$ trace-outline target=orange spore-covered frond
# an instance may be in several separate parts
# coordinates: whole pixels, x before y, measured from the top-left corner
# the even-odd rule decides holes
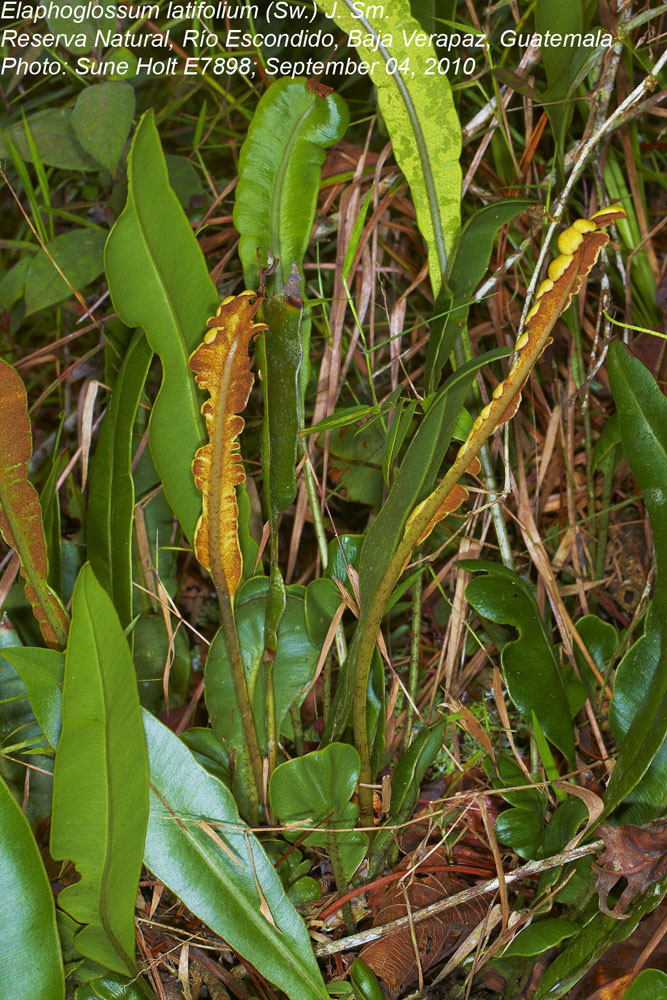
[[[209,393],[209,399],[202,405],[209,441],[197,451],[192,466],[195,483],[202,493],[202,513],[196,528],[194,542],[195,553],[200,563],[211,572],[216,587],[223,586],[232,597],[242,576],[242,559],[238,541],[238,511],[235,488],[245,480],[238,439],[245,423],[239,412],[245,408],[254,379],[250,366],[249,347],[254,335],[266,329],[265,324],[253,322],[262,299],[255,292],[246,291],[223,300],[213,318],[208,321],[204,342],[190,355],[189,366],[195,374],[197,385]]]

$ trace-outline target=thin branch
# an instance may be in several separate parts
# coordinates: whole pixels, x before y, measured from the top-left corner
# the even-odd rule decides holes
[[[382,925],[315,947],[315,953],[318,958],[355,948],[394,932],[409,927],[411,921],[415,924],[452,908],[499,889],[499,880],[495,878],[414,911],[408,916],[401,917]],[[604,849],[603,841],[597,840],[584,846],[562,852],[547,859],[530,862],[514,872],[505,875],[504,882],[508,884],[579,859]]]

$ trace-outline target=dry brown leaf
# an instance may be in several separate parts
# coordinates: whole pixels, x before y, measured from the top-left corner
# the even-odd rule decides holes
[[[667,874],[667,820],[663,819],[642,827],[631,825],[616,827],[606,825],[600,826],[597,832],[606,845],[606,850],[592,866],[595,873],[600,909],[604,913],[617,919],[624,919],[626,908],[636,896],[645,892],[651,884],[658,881]],[[613,910],[608,909],[607,900],[609,892],[623,876],[627,880],[627,884]]]
[[[368,902],[374,916],[373,926],[379,926],[406,915],[409,905],[411,913],[465,889],[465,884],[451,876],[447,870],[449,861],[444,848],[440,847],[423,860],[424,867],[442,865],[442,871],[423,873],[418,868],[405,877],[405,893],[400,882],[369,891]],[[458,946],[469,931],[481,921],[487,908],[487,900],[478,897],[467,904],[450,909],[415,924],[414,930],[421,968],[424,973],[441,958]],[[362,949],[359,957],[369,965],[385,985],[389,1000],[395,1000],[418,975],[418,965],[410,929],[406,928],[372,942]],[[415,865],[415,856],[407,856],[398,869],[408,871]]]

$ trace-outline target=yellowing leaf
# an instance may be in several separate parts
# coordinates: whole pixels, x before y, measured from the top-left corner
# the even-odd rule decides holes
[[[235,592],[242,577],[242,559],[238,541],[238,508],[234,488],[245,480],[238,439],[245,422],[238,412],[245,408],[253,382],[248,349],[252,338],[267,326],[253,321],[262,299],[255,292],[245,291],[238,295],[224,299],[213,318],[207,322],[208,329],[203,342],[190,356],[189,366],[195,374],[197,385],[209,392],[210,397],[202,407],[210,442],[197,450],[192,466],[195,484],[202,492],[202,514],[197,524],[194,539],[195,554],[202,565],[210,571],[217,586],[224,585],[231,598]]]
[[[48,566],[46,544],[38,495],[27,477],[27,464],[32,454],[32,440],[25,387],[20,377],[12,366],[0,359],[0,532],[9,546],[15,548],[21,560],[21,568],[26,584],[26,593],[47,645],[58,650],[66,646],[69,623],[68,617],[59,600],[47,585]]]

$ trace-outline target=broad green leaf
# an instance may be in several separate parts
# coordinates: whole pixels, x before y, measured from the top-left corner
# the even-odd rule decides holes
[[[363,960],[356,958],[349,972],[350,982],[354,990],[355,1000],[383,1000],[383,994],[378,980],[374,972]]]
[[[577,831],[588,818],[588,811],[583,801],[573,796],[569,796],[564,802],[557,806],[547,823],[544,832],[539,856],[545,858],[553,856],[563,850],[572,839]],[[542,872],[538,885],[537,895],[539,896],[559,880],[562,867],[555,867]],[[590,864],[590,859],[584,859],[585,863]]]
[[[455,0],[449,0],[445,3],[439,0],[437,14],[436,13],[436,0],[410,0],[410,6],[413,17],[418,20],[425,32],[430,33],[434,33],[443,28],[441,19],[453,19],[456,5]]]
[[[16,646],[3,649],[2,656],[14,666],[24,683],[33,713],[50,746],[55,750],[60,736],[61,726],[61,699],[65,660],[65,655],[62,651],[31,647]]]
[[[127,628],[132,618],[132,532],[135,500],[131,466],[133,426],[152,356],[143,331],[136,331],[123,359],[100,430],[90,474],[89,502],[86,525],[88,558],[95,575],[112,599],[122,625]]]
[[[207,771],[223,783],[226,787],[231,788],[231,774],[229,757],[211,728],[195,727],[187,730],[182,734],[181,739],[190,750],[197,761]]]
[[[25,284],[26,315],[71,297],[72,289],[81,290],[103,272],[103,250],[107,235],[105,231],[88,228],[81,228],[59,235],[47,243],[31,260]],[[50,258],[54,261],[69,283],[65,281]]]
[[[580,929],[579,925],[566,918],[547,918],[538,921],[521,930],[508,946],[500,953],[501,957],[520,956],[538,956],[561,943],[565,939],[578,933]]]
[[[269,785],[269,795],[272,809],[279,820],[287,824],[296,824],[299,828],[284,834],[290,839],[301,841],[306,829],[319,826],[330,830],[338,827],[349,828],[355,826],[359,813],[359,806],[350,801],[358,782],[360,766],[359,755],[354,747],[341,743],[332,743],[323,749],[314,751],[281,764],[272,774]],[[365,855],[368,841],[364,833],[353,831],[332,833],[316,830],[305,839],[305,844],[328,847],[330,851],[338,851],[341,867],[346,880],[350,879]]]
[[[604,797],[606,816],[626,799],[617,816],[620,822],[641,824],[663,814],[667,803],[667,640],[667,502],[664,495],[667,478],[667,401],[650,373],[639,360],[632,358],[623,343],[615,341],[611,346],[608,358],[609,379],[617,410],[625,454],[645,500],[651,522],[658,574],[657,582],[643,636],[630,648],[617,668],[610,714],[610,725],[619,745],[618,759]]]
[[[428,394],[438,387],[442,370],[457,340],[466,324],[473,293],[487,271],[494,239],[499,229],[518,215],[534,205],[534,201],[512,198],[499,201],[483,207],[466,223],[447,277],[447,290],[452,302],[448,305],[441,295],[436,302],[427,349],[425,376],[425,389]]]
[[[499,815],[495,823],[495,835],[499,842],[510,847],[521,857],[525,859],[535,859],[539,854],[539,848],[542,840],[543,820],[539,813],[517,808],[510,808]]]
[[[358,570],[360,555],[365,536],[359,535],[346,534],[339,535],[331,540],[328,547],[328,560],[326,572],[326,576],[334,580],[337,579],[348,584],[348,576],[347,567],[350,566]]]
[[[546,809],[546,800],[543,791],[536,787],[524,787],[527,783],[526,776],[513,756],[508,753],[502,753],[497,756],[495,764],[487,757],[484,762],[484,768],[488,776],[492,779],[493,787],[502,791],[502,798],[513,806],[521,810],[538,812],[543,819]],[[513,791],[506,791],[505,788],[519,788]]]
[[[0,632],[0,776],[4,779],[16,800],[22,804],[22,811],[33,829],[51,814],[53,754],[34,754],[34,747],[44,743],[44,737],[28,699],[25,685],[15,667],[4,655],[5,647],[12,650],[19,647],[20,639],[18,633],[5,618]],[[36,634],[35,641],[39,641],[39,631],[34,624],[34,618],[23,597],[20,604],[16,599],[22,588],[16,584],[5,602],[4,608],[14,621],[17,617],[19,607]],[[24,802],[26,770],[27,763],[40,769],[31,772],[28,799]],[[11,751],[8,757],[5,751],[18,743],[24,744],[24,749]]]
[[[72,108],[54,109],[34,113],[28,117],[27,122],[41,161],[44,165],[58,167],[68,170],[76,170],[99,171],[99,163],[87,154],[77,139],[71,123]],[[32,162],[32,156],[23,121],[8,127],[5,131],[25,162]],[[0,157],[5,158],[9,157],[9,146],[0,130]]]
[[[664,1000],[667,995],[667,974],[656,969],[649,968],[642,971],[633,981],[631,985],[624,995],[623,1000]]]
[[[578,47],[545,45],[543,58],[547,77],[547,89],[545,95],[547,115],[549,115],[559,151],[561,155],[567,127],[572,118],[573,103],[565,101],[579,69],[588,54],[588,49]],[[548,31],[563,35],[582,32],[586,19],[584,0],[571,0],[567,3],[560,3],[556,0],[537,0],[535,16],[536,30],[544,35]]]
[[[141,616],[132,629],[133,657],[141,705],[156,714],[165,709],[163,675],[169,665],[169,708],[175,708],[187,701],[188,689],[192,668],[190,650],[186,629],[182,625],[169,636],[162,614],[147,614]]]
[[[320,578],[311,582],[305,590],[305,616],[308,633],[315,645],[321,647],[335,613],[339,608],[342,599],[337,587],[327,578]]]
[[[381,425],[376,421],[366,421],[360,425],[348,425],[339,429],[329,436],[328,444],[330,449],[332,474],[338,494],[348,500],[380,507],[382,500],[383,483],[381,467],[382,455],[386,440]]]
[[[299,374],[303,359],[302,326],[304,308],[301,296],[301,281],[295,264],[286,286],[265,300],[261,314],[268,328],[259,338],[258,354],[264,397],[264,422],[262,442],[262,462],[265,490],[269,497],[271,516],[276,515],[291,505],[296,496],[296,480],[295,471],[298,433],[302,423],[302,401],[299,385]]]
[[[203,338],[207,319],[215,313],[219,301],[208,275],[205,260],[190,226],[168,182],[166,166],[152,111],[146,112],[139,123],[128,160],[128,197],[126,207],[111,231],[105,250],[105,266],[114,307],[127,326],[144,328],[151,349],[160,356],[163,370],[162,385],[151,414],[149,438],[152,455],[168,501],[190,541],[201,510],[201,497],[194,484],[189,466],[197,450],[205,441],[200,408],[202,400],[188,366],[189,355]]]
[[[543,34],[547,32],[564,34],[581,32],[584,24],[584,13],[582,0],[572,0],[567,4],[561,4],[554,0],[537,0],[535,18],[536,30]],[[574,60],[571,48],[567,46],[545,45],[544,50],[543,62],[546,70],[548,86],[552,90],[564,87],[561,97],[567,92],[567,86],[572,74]]]
[[[300,269],[310,238],[326,147],[341,139],[347,127],[349,116],[346,103],[335,93],[324,98],[309,88],[304,78],[283,78],[273,82],[262,96],[257,106],[239,157],[239,179],[233,216],[234,224],[240,235],[239,250],[246,286],[250,288],[258,288],[257,249],[263,247],[279,259],[274,278],[274,288],[282,288],[288,280],[293,262]]]
[[[298,907],[307,903],[311,903],[321,899],[322,891],[317,880],[309,876],[304,876],[295,882],[288,891],[288,895],[293,904]]]
[[[613,625],[603,621],[595,615],[586,615],[577,621],[576,628],[600,673],[604,676],[618,645],[618,636]],[[599,685],[578,646],[574,644],[574,654],[580,675],[587,686],[590,696],[594,696],[598,693]]]
[[[83,985],[79,986],[74,993],[74,1000],[145,1000],[154,995],[138,981],[113,973],[108,973],[103,976],[91,979]]]
[[[550,965],[541,979],[533,1000],[557,1000],[575,985],[605,952],[611,945],[624,940],[632,933],[643,916],[651,912],[659,905],[667,890],[667,876],[661,882],[653,884],[643,895],[637,897],[628,910],[626,919],[618,920],[601,913],[597,914],[578,934],[570,939],[564,950]]]
[[[255,966],[259,973],[285,992],[293,1000],[326,1000],[327,995],[303,920],[288,899],[276,871],[260,843],[241,820],[233,797],[223,784],[201,767],[180,740],[147,712],[143,712],[150,767],[150,816],[146,840],[145,863],[201,920]]]
[[[592,456],[592,465],[593,469],[597,469],[609,455],[617,445],[621,444],[621,435],[618,417],[618,413],[614,413],[606,422],[594,446]]]
[[[7,310],[11,309],[20,298],[24,296],[25,282],[31,261],[31,257],[25,253],[16,264],[5,272],[0,280],[0,308]]]
[[[420,23],[411,16],[409,0],[392,0],[391,5],[365,5],[365,11],[351,0],[318,0],[318,6],[348,33],[355,31],[361,42],[356,45],[359,57],[378,90],[378,103],[391,139],[395,158],[409,184],[417,215],[417,221],[428,248],[429,271],[434,295],[438,294],[447,269],[447,262],[458,235],[460,226],[461,170],[458,162],[461,151],[461,129],[449,82],[445,76],[436,76],[431,80],[425,73],[428,58],[437,59],[432,45],[416,46],[415,39],[423,33]],[[373,49],[363,44],[365,38],[372,38]]]
[[[572,921],[564,918],[546,918],[533,923],[519,931],[508,947],[491,960],[493,965],[506,979],[506,991],[511,995],[516,993],[522,975],[534,962],[536,956],[541,956],[551,948],[557,947],[564,940],[577,934],[580,929],[578,925]]]
[[[133,86],[120,82],[109,82],[86,87],[80,92],[73,110],[71,122],[74,132],[85,151],[99,162],[111,173],[115,171],[129,133],[135,108],[135,96]]]
[[[2,904],[0,908],[0,967],[2,974],[0,985],[0,999],[9,1000],[64,1000],[65,992],[64,974],[52,890],[41,860],[40,853],[25,816],[4,781],[0,778],[0,886],[2,890]]]
[[[62,890],[58,904],[84,926],[75,941],[80,952],[116,972],[135,975],[134,910],[148,816],[148,768],[136,681],[129,648],[110,598],[98,582],[88,564],[80,572],[73,598],[72,624],[67,651],[62,706],[62,730],[56,755],[50,853],[56,860],[72,859],[82,879]]]
[[[48,563],[41,509],[37,492],[27,477],[27,467],[32,454],[32,436],[27,404],[27,394],[21,378],[13,367],[0,358],[0,533],[8,545],[16,550],[21,560],[21,568],[26,584],[26,596],[32,607],[46,644],[54,648],[65,648],[69,619],[58,598],[48,586]]]
[[[560,664],[532,593],[515,572],[486,561],[472,561],[463,563],[470,572],[485,572],[484,576],[471,580],[466,589],[466,598],[480,615],[498,624],[511,625],[519,631],[518,638],[506,643],[501,653],[503,672],[510,696],[525,718],[530,720],[532,710],[549,740],[563,752],[571,766],[574,766],[574,743],[572,717],[581,707],[586,696],[583,684]],[[575,690],[576,703],[570,704],[568,688]]]
[[[240,236],[239,251],[247,288],[258,288],[258,248],[271,255],[276,263],[275,273],[267,277],[267,296],[262,315],[269,328],[258,344],[258,358],[263,381],[265,400],[262,458],[266,490],[273,515],[292,504],[296,488],[294,471],[298,431],[303,422],[303,397],[309,374],[310,317],[304,312],[302,263],[311,235],[326,148],[343,137],[350,117],[345,102],[335,92],[323,97],[310,88],[304,78],[275,80],[259,100],[239,157],[239,175],[233,219]]]
[[[542,857],[549,857],[563,850],[574,836],[580,826],[588,817],[588,811],[583,801],[573,796],[569,796],[564,802],[557,806],[546,825],[543,842]],[[550,871],[546,871],[542,875],[549,875]]]

